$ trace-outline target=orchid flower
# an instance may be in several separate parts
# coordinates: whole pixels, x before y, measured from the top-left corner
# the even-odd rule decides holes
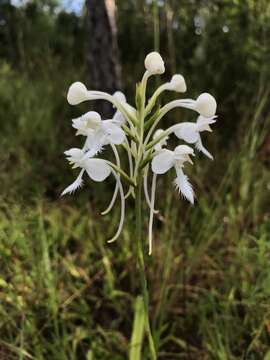
[[[116,179],[117,187],[120,191],[121,203],[121,215],[119,223],[117,233],[107,242],[112,242],[116,240],[120,234],[123,226],[125,213],[125,202],[123,188],[119,177],[111,167],[108,161],[102,159],[96,158],[86,157],[84,151],[78,148],[72,148],[64,152],[68,161],[72,166],[73,169],[78,168],[82,168],[78,176],[75,181],[64,190],[61,195],[70,194],[74,192],[79,188],[83,186],[83,182],[82,178],[84,173],[86,172],[90,179],[96,182],[102,182],[112,173]]]
[[[146,201],[150,209],[149,228],[149,254],[152,254],[152,231],[154,214],[158,212],[154,207],[157,181],[157,175],[165,173],[174,167],[176,173],[175,185],[183,197],[194,205],[194,192],[188,178],[183,171],[186,162],[192,163],[191,158],[194,154],[194,150],[188,145],[178,145],[172,152],[169,145],[170,135],[174,134],[177,138],[194,147],[213,160],[213,157],[202,143],[201,135],[202,131],[212,131],[210,125],[215,123],[217,103],[214,97],[208,93],[202,93],[196,99],[186,98],[178,98],[158,108],[157,101],[164,91],[176,92],[180,96],[187,91],[186,81],[182,74],[174,74],[171,79],[158,87],[147,102],[146,95],[147,83],[150,76],[161,75],[165,72],[165,64],[159,52],[152,52],[145,57],[145,72],[140,83],[138,84],[136,94],[136,109],[128,103],[125,95],[118,90],[112,95],[102,91],[90,90],[81,82],[74,82],[68,90],[67,99],[70,105],[77,105],[84,101],[101,100],[110,102],[116,112],[111,119],[103,119],[96,111],[90,111],[77,118],[72,120],[72,126],[76,131],[76,135],[85,136],[85,142],[81,149],[73,148],[64,153],[72,166],[81,170],[75,181],[63,191],[62,195],[71,193],[83,185],[83,176],[85,172],[93,181],[103,181],[112,173],[116,180],[115,188],[109,205],[102,214],[108,214],[112,209],[119,193],[121,200],[121,217],[118,231],[113,240],[120,235],[124,220],[125,199],[132,195],[136,201],[142,183]],[[197,112],[198,117],[196,122],[183,122],[164,129],[157,129],[158,125],[171,110],[179,107]],[[115,163],[96,157],[107,144],[111,147],[115,158]],[[122,146],[127,155],[129,165],[127,171],[125,171],[118,153],[118,146]],[[151,193],[148,193],[148,175],[152,178]],[[127,182],[129,186],[125,196],[122,181]]]
[[[179,145],[172,151],[167,149],[163,149],[158,151],[157,155],[155,155],[151,163],[151,167],[153,172],[153,178],[151,196],[150,211],[149,226],[148,230],[149,242],[149,254],[153,253],[152,252],[152,234],[153,218],[155,210],[154,209],[155,196],[156,184],[156,175],[165,173],[174,167],[177,175],[174,183],[176,187],[182,195],[185,198],[192,204],[194,204],[194,194],[193,189],[189,181],[188,177],[184,174],[183,169],[185,162],[189,162],[192,164],[191,156],[194,156],[194,152],[192,148],[186,145]]]
[[[193,204],[194,204],[194,195],[192,187],[188,180],[187,176],[183,172],[184,163],[187,162],[193,163],[190,156],[194,156],[194,150],[190,147],[186,145],[179,145],[173,151],[166,149],[162,149],[153,159],[151,163],[152,171],[156,174],[164,174],[174,166],[177,176],[175,180],[175,184],[178,189],[183,196],[185,198]]]
[[[77,130],[76,135],[82,135],[87,137],[86,143],[85,147],[90,150],[93,155],[101,151],[102,147],[109,144],[114,144],[118,145],[123,143],[125,139],[125,133],[121,128],[119,123],[113,119],[105,120],[101,120],[101,116],[96,112],[90,111],[78,118],[72,120],[72,126]]]
[[[78,148],[72,148],[64,152],[70,165],[72,165],[72,168],[82,168],[78,176],[75,181],[64,190],[61,195],[65,195],[65,194],[74,192],[78,188],[83,185],[82,177],[85,171],[93,181],[100,182],[104,181],[111,173],[111,169],[105,160],[102,159],[85,157],[85,152]]]
[[[216,115],[209,118],[205,118],[201,114],[197,119],[196,123],[190,122],[184,122],[179,124],[172,127],[174,130],[174,134],[179,138],[190,144],[194,144],[197,150],[202,152],[208,157],[213,160],[213,157],[203,145],[201,138],[200,133],[204,131],[212,132],[210,125],[216,122]]]

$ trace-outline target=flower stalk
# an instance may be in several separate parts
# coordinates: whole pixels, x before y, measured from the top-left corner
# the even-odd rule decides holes
[[[136,234],[137,256],[138,266],[139,270],[140,282],[142,293],[144,303],[146,332],[148,340],[151,358],[151,360],[156,360],[157,358],[154,342],[151,330],[150,322],[149,317],[149,297],[147,281],[146,275],[145,262],[144,249],[142,231],[142,178],[141,173],[138,178],[138,183],[135,192],[135,203],[136,225]]]

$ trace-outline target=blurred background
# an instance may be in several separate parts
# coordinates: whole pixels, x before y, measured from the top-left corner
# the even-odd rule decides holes
[[[149,92],[176,72],[185,75],[188,88],[187,97],[195,97],[206,90],[217,98],[219,117],[212,134],[204,136],[204,142],[216,160],[212,162],[201,156],[189,172],[197,196],[196,206],[191,207],[170,189],[173,175],[159,179],[157,205],[161,212],[155,222],[154,249],[147,271],[150,284],[150,316],[160,359],[263,359],[270,360],[270,241],[269,237],[270,227],[270,130],[270,5],[268,0],[64,0],[0,0],[0,258],[0,359],[88,359],[127,359],[131,335],[143,336],[140,327],[139,281],[136,270],[133,203],[130,199],[123,234],[115,244],[105,243],[117,225],[119,213],[117,209],[104,218],[100,214],[110,200],[114,185],[112,179],[103,184],[90,183],[72,197],[59,198],[59,194],[75,178],[64,158],[63,150],[80,145],[80,139],[75,138],[70,119],[94,107],[90,103],[71,108],[66,101],[67,88],[74,81],[83,81],[90,88],[113,92],[120,89],[126,94],[129,102],[134,105],[135,83],[142,79],[144,56],[154,49],[160,51],[166,62],[166,73],[159,79],[151,79]],[[186,119],[194,120],[194,114],[176,110],[162,121],[169,123]],[[113,110],[105,104],[97,103],[95,107],[107,118]],[[140,359],[148,359],[146,345]],[[171,93],[161,101],[176,97]]]

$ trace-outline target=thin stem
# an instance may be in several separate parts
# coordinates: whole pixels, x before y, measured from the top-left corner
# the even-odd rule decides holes
[[[112,243],[113,242],[118,238],[121,233],[123,227],[125,215],[125,201],[123,188],[120,180],[120,176],[116,173],[113,170],[113,174],[115,178],[118,185],[120,195],[121,203],[121,212],[119,224],[118,229],[116,233],[112,238],[108,240],[108,243]]]
[[[149,317],[149,299],[147,282],[145,270],[144,253],[143,249],[142,234],[142,177],[140,174],[138,177],[138,182],[137,187],[135,193],[136,229],[137,253],[138,262],[141,287],[144,303],[145,310],[146,332],[147,333],[150,350],[151,360],[156,360],[157,358],[155,347],[151,331]]]
[[[148,166],[145,170],[144,177],[143,176],[144,189],[144,193],[146,201],[150,209],[151,209],[151,201],[149,196],[148,187]],[[153,209],[154,213],[156,214],[160,211]]]
[[[149,225],[149,255],[153,254],[152,253],[152,245],[153,233],[153,229],[152,231],[153,226],[154,212],[155,212],[154,207],[155,199],[156,183],[156,179],[157,175],[155,174],[153,174],[152,182],[151,197],[151,201]]]
[[[117,181],[115,187],[115,188],[111,201],[106,209],[102,212],[101,211],[101,215],[105,215],[109,213],[113,207],[115,203],[119,188]]]
[[[136,184],[133,179],[130,178],[123,170],[113,163],[107,160],[108,161],[106,161],[109,166],[123,177],[130,185],[135,187],[136,185]]]
[[[114,106],[125,116],[131,127],[132,128],[134,128],[134,124],[136,124],[136,118],[127,110],[123,104],[111,95],[105,92],[97,91],[88,91],[89,95],[88,100],[105,100],[111,102],[113,106]]]
[[[157,88],[157,89],[151,97],[146,107],[145,113],[148,114],[150,113],[154,106],[156,102],[156,101],[160,94],[168,88],[168,84],[166,83]]]
[[[116,181],[115,189],[113,195],[113,196],[110,203],[106,209],[102,212],[101,211],[101,215],[105,215],[109,213],[113,207],[114,204],[118,193],[119,185],[118,187],[118,182]],[[121,165],[119,155],[117,149],[115,145],[111,144],[111,146],[115,156],[117,166],[120,168],[121,168]]]
[[[157,118],[151,127],[145,139],[144,144],[146,146],[148,144],[149,140],[153,133],[160,120],[170,111],[175,108],[179,107],[186,108],[194,110],[194,105],[195,101],[191,99],[183,99],[179,100],[176,100],[172,101],[161,108],[159,116]]]

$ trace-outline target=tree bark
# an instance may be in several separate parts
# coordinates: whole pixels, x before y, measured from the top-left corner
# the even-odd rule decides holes
[[[89,72],[89,84],[91,89],[96,90],[102,90],[111,93],[121,89],[121,68],[119,58],[119,54],[117,42],[117,30],[115,14],[116,11],[115,0],[87,0],[87,7],[88,29],[89,38],[87,60]],[[98,101],[95,105],[96,109],[100,112],[103,117],[109,117],[112,113],[112,107],[107,103]]]

